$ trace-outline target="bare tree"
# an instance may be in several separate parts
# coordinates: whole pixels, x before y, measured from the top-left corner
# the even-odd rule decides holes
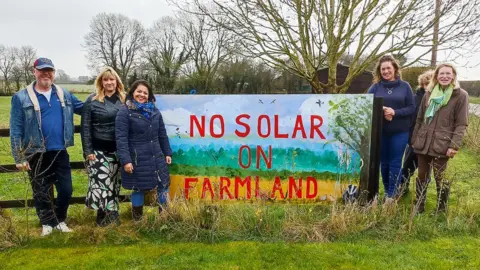
[[[57,69],[56,72],[55,77],[55,81],[58,83],[67,83],[71,82],[71,78],[70,77],[65,71],[61,69]]]
[[[10,94],[11,92],[10,85],[11,77],[10,79],[11,73],[16,61],[16,49],[13,47],[6,47],[2,45],[0,45],[0,72],[2,73],[4,81],[4,93],[6,94]]]
[[[433,28],[433,40],[431,60],[430,66],[435,68],[437,61],[437,54],[438,49],[439,31],[440,22],[439,18],[440,14],[441,1],[439,0],[435,0],[435,20]]]
[[[117,71],[124,82],[127,82],[127,77],[139,58],[141,50],[145,42],[145,32],[144,28],[138,20],[133,20],[121,14],[114,14],[100,13],[93,18],[90,24],[90,32],[84,38],[84,45],[88,53],[87,57],[90,62],[91,67],[94,68],[104,65],[110,66]]]
[[[232,56],[235,46],[236,38],[226,29],[218,25],[209,26],[208,22],[209,17],[201,15],[194,15],[182,14],[182,25],[187,37],[182,43],[191,51],[191,64],[188,76],[194,83],[198,91],[205,93],[210,93],[213,80],[221,63],[228,60]]]
[[[151,66],[154,72],[152,81],[157,91],[159,90],[162,93],[170,93],[174,88],[182,67],[190,57],[191,53],[191,48],[189,48],[185,32],[180,26],[177,20],[172,17],[166,16],[156,21],[152,27],[148,31],[148,45],[143,56]]]
[[[33,68],[33,64],[37,57],[36,52],[36,50],[31,46],[27,45],[25,46],[21,46],[17,51],[17,56],[19,63],[18,63],[23,73],[23,79],[26,84],[27,84],[31,83],[34,79],[33,73],[32,72]]]
[[[11,74],[11,79],[14,83],[15,81],[15,88],[17,91],[21,89],[22,85],[22,81],[24,76],[24,72],[18,60],[17,60],[15,64],[12,69]]]
[[[405,66],[425,59],[432,49],[433,24],[440,19],[445,23],[440,24],[438,46],[444,50],[471,45],[472,40],[478,40],[480,29],[477,25],[480,19],[479,12],[479,0],[444,0],[440,9],[439,16],[435,16],[434,2],[422,0],[354,0],[348,1],[330,0],[263,0],[186,0],[182,2],[170,1],[187,12],[208,17],[212,25],[226,29],[237,36],[248,56],[260,58],[269,64],[291,72],[307,80],[312,86],[313,91],[319,93],[324,92],[341,93],[347,90],[353,79],[384,54],[394,54],[398,56],[405,56],[414,50],[421,50]],[[353,56],[345,83],[338,85],[336,78],[336,65],[342,57],[349,54]],[[317,75],[317,69],[329,66],[328,83],[321,83]]]
[[[465,0],[448,1],[434,0],[435,4],[434,11],[434,22],[431,45],[432,49],[432,53],[430,61],[430,66],[435,67],[438,61],[438,52],[444,52],[445,55],[443,60],[459,63],[458,59],[468,59],[468,62],[475,60],[479,63],[477,59],[471,59],[470,54],[476,52],[480,49],[480,1],[476,0],[469,1]]]

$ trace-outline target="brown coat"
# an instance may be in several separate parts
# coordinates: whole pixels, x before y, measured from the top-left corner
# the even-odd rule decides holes
[[[426,92],[422,100],[418,113],[415,127],[412,136],[412,146],[417,154],[427,155],[435,157],[447,157],[446,154],[449,148],[458,150],[461,145],[464,134],[468,125],[468,93],[464,90],[460,88],[455,88],[447,105],[442,107],[438,110],[429,124],[425,123],[424,118],[431,92]]]

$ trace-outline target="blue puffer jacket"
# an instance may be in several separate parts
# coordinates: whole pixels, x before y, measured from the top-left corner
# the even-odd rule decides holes
[[[121,107],[117,114],[115,125],[115,132],[118,156],[122,165],[121,174],[122,172],[122,186],[126,189],[138,191],[145,191],[155,189],[159,183],[166,187],[170,186],[170,177],[166,161],[166,156],[171,156],[172,153],[161,113],[156,108],[149,120],[139,112],[131,101],[127,101],[125,105]],[[131,174],[124,172],[123,165],[133,163],[133,173]]]

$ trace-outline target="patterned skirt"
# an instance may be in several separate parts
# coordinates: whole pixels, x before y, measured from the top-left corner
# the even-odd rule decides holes
[[[87,197],[86,198],[86,206],[96,210],[101,209],[107,211],[119,211],[119,196],[121,184],[121,179],[119,171],[120,165],[119,160],[115,152],[98,151],[94,149],[95,161],[87,160],[87,169],[89,181]]]

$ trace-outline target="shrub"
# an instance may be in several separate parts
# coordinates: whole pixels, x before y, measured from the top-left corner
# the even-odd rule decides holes
[[[428,67],[409,67],[401,70],[402,78],[405,82],[406,80],[414,90],[418,88],[418,77],[424,72],[432,68]]]

